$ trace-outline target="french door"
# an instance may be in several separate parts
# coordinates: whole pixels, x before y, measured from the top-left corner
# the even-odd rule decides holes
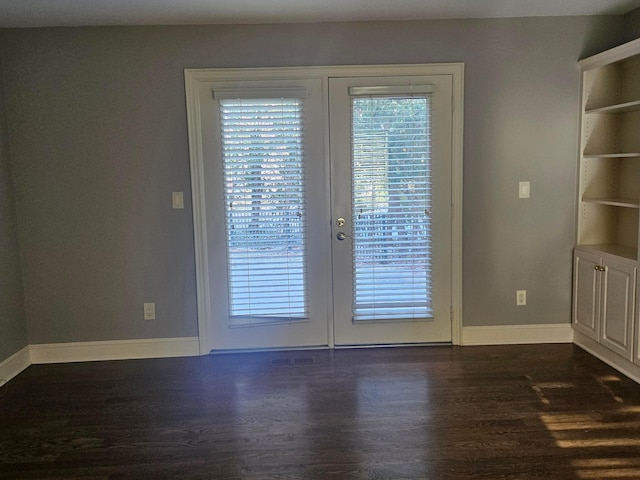
[[[208,266],[210,284],[205,294],[210,300],[210,346],[213,350],[328,346],[328,324],[330,317],[331,286],[329,228],[329,202],[325,190],[328,186],[328,167],[324,161],[322,82],[318,79],[215,82],[203,84],[199,93],[204,177],[205,214]]]
[[[333,270],[333,292],[334,336],[336,345],[451,342],[450,300],[451,296],[451,78],[446,76],[342,78],[329,79],[330,114]]]
[[[214,350],[451,342],[451,325],[452,75],[324,77],[312,75],[286,79],[226,79],[187,82],[198,278],[200,326],[201,345]]]

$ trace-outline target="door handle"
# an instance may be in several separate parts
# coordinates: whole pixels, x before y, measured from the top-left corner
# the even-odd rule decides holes
[[[347,236],[344,232],[338,232],[336,236],[336,238],[340,241],[346,240]]]

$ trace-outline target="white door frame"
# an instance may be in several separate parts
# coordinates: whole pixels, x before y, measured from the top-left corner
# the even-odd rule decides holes
[[[210,82],[228,80],[264,80],[290,78],[322,78],[325,97],[327,92],[328,78],[335,77],[426,75],[451,75],[453,80],[452,117],[452,206],[451,231],[452,245],[451,268],[451,308],[452,342],[455,346],[461,343],[462,333],[462,232],[463,162],[463,117],[464,63],[447,63],[441,64],[390,65],[262,68],[218,69],[184,69],[191,175],[196,273],[196,284],[200,355],[207,355],[211,350],[211,314],[212,308],[209,291],[211,287],[207,246],[204,164],[201,113],[201,88]],[[328,156],[328,103],[325,98],[325,151]],[[329,338],[333,339],[333,320],[328,318]],[[334,348],[331,341],[329,347]]]

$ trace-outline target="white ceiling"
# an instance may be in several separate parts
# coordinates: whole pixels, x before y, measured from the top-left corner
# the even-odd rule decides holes
[[[319,22],[330,21],[401,20],[421,19],[474,18],[624,14],[640,6],[640,0],[0,0],[0,27],[84,26],[89,25],[152,25]]]

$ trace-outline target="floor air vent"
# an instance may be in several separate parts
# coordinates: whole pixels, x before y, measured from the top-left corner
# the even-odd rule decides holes
[[[275,366],[280,365],[300,365],[313,364],[314,362],[313,358],[309,357],[302,357],[298,358],[290,359],[292,358],[287,358],[271,359],[271,365]]]
[[[291,364],[291,359],[285,358],[282,358],[278,359],[272,359],[271,364],[274,365],[287,365]]]
[[[294,359],[294,364],[312,364],[313,362],[313,358],[308,357],[306,358],[298,358]]]

